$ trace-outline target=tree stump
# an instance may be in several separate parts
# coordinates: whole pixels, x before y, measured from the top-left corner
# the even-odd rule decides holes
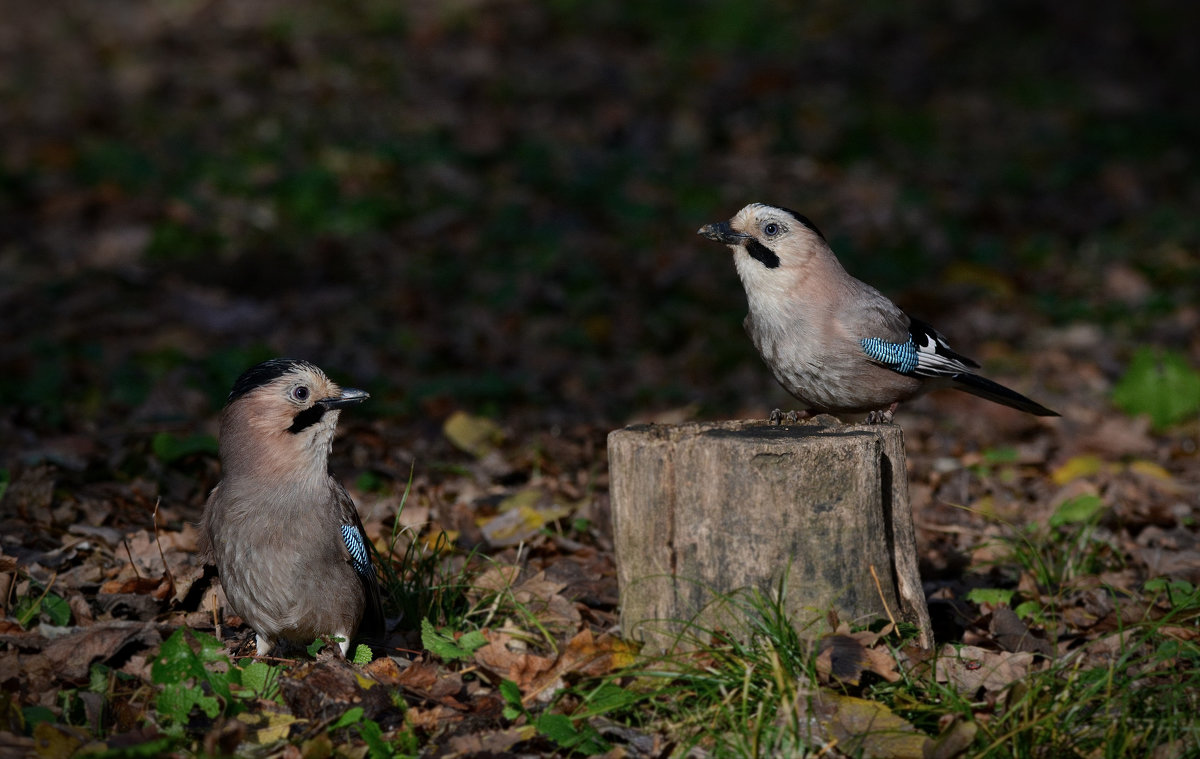
[[[661,652],[680,644],[683,629],[745,630],[745,610],[727,602],[731,593],[755,589],[775,599],[783,586],[783,607],[794,624],[815,634],[824,630],[828,611],[835,610],[842,621],[861,623],[890,616],[917,626],[919,645],[931,649],[933,642],[928,612],[918,573],[914,531],[908,493],[902,431],[897,425],[826,425],[831,416],[780,427],[753,421],[633,426],[609,433],[610,485],[623,634]]]

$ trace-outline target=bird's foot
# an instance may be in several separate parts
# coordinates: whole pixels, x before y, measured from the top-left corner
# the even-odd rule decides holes
[[[812,412],[808,410],[801,411],[791,410],[784,412],[777,408],[771,412],[769,419],[769,423],[773,425],[793,425],[797,423],[801,420],[812,416]]]
[[[894,402],[886,408],[872,411],[868,413],[865,422],[867,424],[890,424],[893,420],[894,413],[898,406],[898,402]]]
[[[274,641],[268,637],[264,636],[260,634],[256,634],[256,652],[257,656],[265,656],[269,654],[274,645]]]

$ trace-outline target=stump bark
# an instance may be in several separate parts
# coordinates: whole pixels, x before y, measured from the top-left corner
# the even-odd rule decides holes
[[[730,598],[753,589],[782,600],[787,615],[806,634],[824,632],[829,609],[843,621],[862,623],[890,616],[918,627],[918,645],[931,649],[933,642],[927,608],[918,573],[914,530],[908,494],[902,431],[896,425],[848,425],[823,423],[824,417],[794,425],[776,426],[754,421],[632,426],[609,434],[610,485],[623,634],[661,652],[680,644],[684,629],[745,631],[746,607]]]

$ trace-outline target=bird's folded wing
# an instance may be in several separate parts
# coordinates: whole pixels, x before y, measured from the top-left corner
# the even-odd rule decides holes
[[[374,638],[382,637],[384,620],[377,576],[371,559],[364,528],[353,501],[345,489],[336,482],[335,490],[341,522],[341,533],[347,553],[347,560],[354,569],[362,584],[365,597],[365,604],[363,618],[359,628],[359,637]]]
[[[959,375],[972,373],[979,365],[971,359],[951,349],[945,338],[928,324],[920,320],[909,318],[908,340],[898,341],[874,336],[864,337],[860,341],[864,351],[872,361],[902,374],[921,377],[955,377]]]
[[[980,367],[977,362],[951,349],[945,337],[928,324],[920,320],[910,318],[910,334],[918,352],[918,362],[917,373],[926,376],[951,376],[964,373],[969,373]]]

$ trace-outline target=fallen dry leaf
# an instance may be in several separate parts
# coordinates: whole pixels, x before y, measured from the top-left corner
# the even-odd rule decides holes
[[[387,688],[364,676],[351,664],[340,656],[327,654],[315,662],[302,665],[280,680],[280,691],[291,713],[297,718],[321,721],[332,718],[342,713],[348,704],[364,707],[364,717],[374,719],[381,713],[393,707]]]
[[[537,507],[522,504],[501,512],[495,516],[480,521],[478,526],[490,545],[497,547],[515,546],[536,536],[546,525],[570,514],[571,509],[563,506],[551,505]]]
[[[94,751],[101,750],[105,747],[101,742],[90,739],[86,731],[78,727],[41,722],[34,727],[33,734],[36,755],[41,759],[68,759],[81,751]]]
[[[99,589],[99,593],[107,595],[128,594],[145,594],[154,596],[158,600],[163,600],[169,595],[172,584],[168,575],[164,574],[157,577],[134,577],[123,580],[115,579],[104,583]]]
[[[514,727],[503,730],[495,730],[451,737],[448,742],[449,753],[439,755],[445,759],[457,757],[498,756],[505,755],[512,747],[521,742],[533,738],[536,734],[536,730],[531,724],[520,727]]]
[[[1051,474],[1051,478],[1057,485],[1064,485],[1078,478],[1087,477],[1116,466],[1106,462],[1098,456],[1089,454],[1073,457],[1057,468]]]
[[[965,695],[975,694],[981,687],[987,691],[997,691],[1029,674],[1033,665],[1033,654],[1029,652],[1016,653],[991,651],[974,646],[955,646],[948,644],[941,649],[935,663],[937,681],[950,684]]]
[[[273,702],[260,700],[255,706],[252,712],[245,712],[237,716],[238,720],[246,725],[247,729],[246,740],[258,745],[265,745],[274,743],[288,737],[292,725],[299,720],[292,714]]]
[[[443,729],[448,725],[462,720],[464,716],[462,712],[443,705],[438,704],[430,708],[411,706],[405,712],[405,722],[414,729],[431,732]]]
[[[926,748],[934,743],[912,725],[879,702],[822,691],[798,695],[789,713],[776,718],[777,723],[787,720],[794,720],[796,724],[811,726],[813,743],[835,744],[841,753],[866,759],[924,759]]]
[[[538,676],[554,667],[555,661],[549,658],[531,654],[521,648],[509,645],[515,642],[512,636],[501,631],[484,631],[488,642],[474,653],[474,661],[496,679],[507,679],[517,684],[524,694]]]
[[[560,594],[567,583],[548,579],[545,571],[540,571],[522,580],[516,580],[520,573],[515,566],[492,566],[474,582],[468,596],[477,603],[483,598],[487,591],[505,594],[518,604],[544,628],[553,632],[568,632],[577,630],[581,622],[581,616],[574,603]]]
[[[533,700],[546,700],[563,682],[563,678],[569,674],[576,674],[581,676],[598,677],[633,663],[634,652],[630,645],[617,637],[605,634],[597,638],[586,626],[570,640],[550,669],[539,673],[527,688],[522,688],[523,700],[527,703]]]
[[[999,605],[993,609],[989,630],[996,641],[1004,650],[1012,652],[1031,652],[1038,653],[1048,656],[1052,655],[1052,649],[1048,641],[1034,636],[1025,624],[1012,609],[1004,605]]]
[[[438,665],[428,659],[418,659],[402,670],[396,679],[395,684],[421,692],[428,692],[436,683],[440,675],[440,671]]]
[[[926,746],[924,759],[952,759],[961,755],[969,749],[974,740],[979,728],[976,722],[959,717],[955,717],[948,728],[944,729],[933,741],[932,745]]]
[[[1160,431],[1111,403],[1141,345],[1168,346],[1190,367],[1200,366],[1191,198],[1197,197],[1196,151],[1176,122],[1192,117],[1190,7],[1172,13],[1182,23],[1137,25],[1137,43],[1160,54],[1152,66],[1096,66],[1129,51],[1128,14],[1104,7],[1047,21],[1094,46],[1030,41],[1017,76],[1090,97],[1032,103],[1001,129],[978,128],[1011,110],[1003,87],[935,75],[953,65],[988,72],[1023,27],[1022,13],[985,3],[962,19],[932,12],[832,14],[780,3],[767,35],[724,35],[718,56],[706,35],[654,34],[654,19],[585,4],[485,3],[514,13],[447,13],[443,2],[388,4],[150,3],[26,3],[1,26],[0,357],[0,550],[0,631],[0,688],[15,710],[40,704],[118,752],[155,740],[151,646],[136,638],[108,658],[82,644],[79,655],[118,666],[103,708],[43,658],[55,641],[17,626],[43,590],[67,601],[73,626],[146,619],[165,637],[182,624],[208,630],[220,622],[195,582],[193,526],[222,469],[211,444],[230,381],[263,349],[308,351],[343,382],[372,388],[372,402],[342,416],[329,468],[355,495],[373,546],[384,549],[410,480],[399,547],[451,544],[406,580],[431,570],[433,604],[462,602],[457,583],[483,560],[521,567],[500,578],[494,626],[520,638],[482,655],[541,700],[582,672],[606,670],[603,635],[619,624],[605,435],[630,417],[674,423],[698,413],[762,417],[786,398],[739,331],[744,300],[734,271],[703,255],[689,229],[732,212],[748,192],[806,203],[868,281],[899,301],[918,302],[956,347],[984,363],[990,376],[1064,413],[1041,420],[960,393],[936,392],[901,406],[910,497],[922,527],[922,576],[939,595],[938,639],[1034,654],[1037,667],[1120,663],[1127,675],[1153,658],[1155,679],[1180,678],[1195,624],[1179,593],[1147,590],[1147,579],[1196,580],[1197,416]],[[517,751],[495,710],[494,673],[474,662],[377,660],[344,687],[301,656],[281,677],[306,681],[308,708],[330,714],[381,691],[416,702],[406,715],[422,756]],[[1107,505],[1084,549],[1099,575],[1048,588],[1018,566],[1010,549],[1066,499],[1088,493]],[[916,82],[929,84],[919,106],[953,131],[951,142],[907,139],[882,112],[869,135],[887,160],[843,161],[864,108]],[[1052,611],[1057,658],[1044,662],[1023,626],[963,600],[966,591],[997,579]],[[668,756],[697,737],[658,708],[635,728],[590,722],[616,745],[610,756]],[[233,756],[282,727],[197,719],[167,751]],[[1011,173],[1040,154],[1078,158],[1113,113],[1146,127],[1131,140],[1112,140],[1095,171]],[[258,752],[297,759],[368,753],[355,726],[330,739],[292,726],[288,744]],[[890,652],[876,641],[855,638],[820,661],[830,677],[890,671]],[[976,726],[924,701],[922,718],[951,717],[930,756],[954,755]],[[890,240],[907,250],[900,273],[855,255]],[[790,82],[825,60],[838,60],[817,95]],[[404,618],[391,637],[394,650],[416,647],[418,618]],[[80,753],[85,735],[41,727],[47,743]],[[384,741],[406,727],[398,708],[379,713]],[[1190,745],[1166,743],[1143,752],[1158,759],[1187,755]],[[989,693],[977,727],[1014,703]],[[936,180],[914,189],[899,171],[917,164]],[[666,54],[684,76],[644,76]],[[830,758],[857,751],[824,727]],[[23,755],[35,751],[32,736],[0,736]],[[798,119],[755,118],[767,100]],[[981,44],[946,45],[967,23]],[[1101,708],[1081,723],[1089,731],[1110,716]],[[974,156],[969,177],[957,170],[960,155]],[[1145,641],[1109,636],[1136,627]],[[543,734],[526,753],[552,749]]]
[[[517,684],[526,703],[551,697],[566,675],[598,677],[633,663],[635,650],[631,645],[614,636],[605,634],[596,638],[589,629],[585,628],[570,639],[555,659],[528,653],[518,647],[511,647],[515,642],[511,635],[498,631],[487,631],[488,643],[475,652],[475,662],[495,679],[507,679]]]
[[[0,513],[19,515],[32,523],[51,524],[53,520],[50,510],[55,486],[55,467],[42,465],[23,470],[8,485],[0,499]]]
[[[374,679],[382,684],[393,687],[399,685],[404,673],[414,667],[418,662],[412,663],[402,671],[394,658],[387,656],[381,656],[363,666],[363,670]]]
[[[494,449],[503,439],[503,431],[493,420],[484,417],[474,416],[462,411],[456,411],[443,423],[443,434],[457,448],[478,458],[482,457]]]
[[[98,623],[52,640],[40,653],[22,655],[22,662],[30,679],[44,683],[53,682],[81,684],[86,682],[91,665],[96,662],[107,662],[129,647],[137,649],[158,646],[161,642],[161,636],[153,623],[122,620]]]
[[[1164,625],[1157,629],[1160,635],[1182,641],[1194,641],[1200,638],[1200,631],[1194,627],[1188,628],[1172,625]]]
[[[519,567],[511,565],[493,564],[473,580],[472,587],[468,592],[468,597],[474,602],[478,602],[484,594],[480,591],[495,593],[511,589],[518,578],[521,571]]]
[[[888,650],[873,647],[879,638],[879,634],[867,632],[866,634],[835,634],[822,637],[818,644],[818,653],[815,664],[818,675],[825,684],[834,679],[857,685],[863,672],[870,671],[890,682],[895,682],[901,679],[896,660]]]

